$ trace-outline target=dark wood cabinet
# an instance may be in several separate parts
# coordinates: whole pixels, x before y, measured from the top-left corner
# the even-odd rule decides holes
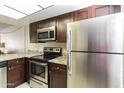
[[[82,9],[81,9],[74,12],[74,21],[77,21],[87,19],[92,17],[92,8],[90,7]]]
[[[107,15],[115,13],[120,12],[120,7],[121,9],[120,5],[94,5],[96,6],[92,6],[92,17],[103,16],[103,15]]]
[[[56,16],[55,18],[51,18],[44,20],[43,20],[33,23],[30,24],[30,42],[33,43],[37,43],[37,29],[47,28],[48,27],[52,26],[56,26]]]
[[[32,43],[36,43],[37,41],[37,29],[40,28],[44,28],[52,26],[56,26],[57,30],[57,38],[56,42],[66,42],[66,38],[67,38],[66,34],[67,30],[67,23],[71,22],[76,21],[82,20],[90,18],[95,17],[106,15],[107,15],[120,12],[121,8],[120,10],[121,6],[119,5],[96,5],[89,7],[85,8],[69,13],[58,16],[53,18],[49,18],[44,20],[38,21],[40,22],[31,23],[30,26],[30,42]]]
[[[7,79],[7,86],[8,88],[12,88],[17,86],[25,82],[25,59],[23,58],[19,58],[21,59],[17,59],[9,60],[8,63],[8,67],[7,74],[8,72]]]
[[[37,41],[37,31],[39,24],[38,22],[34,23],[31,23],[30,26],[30,43],[36,43]]]
[[[44,20],[39,21],[38,23],[38,27],[39,29],[44,28],[51,27],[52,26],[56,26],[56,16],[55,18],[51,18]]]
[[[30,79],[29,74],[29,58],[25,58],[25,68],[26,66],[25,70],[25,74],[26,82],[30,83],[29,82],[29,77]]]
[[[49,88],[67,88],[67,66],[58,64],[50,63],[49,66],[49,81],[48,79],[49,83]]]
[[[39,25],[38,28],[40,29],[49,27],[49,20],[41,20],[43,21],[39,21]]]
[[[67,35],[66,37],[67,33],[66,35],[67,29],[67,23],[72,22],[73,22],[73,13],[70,13],[66,14],[58,16],[57,21],[57,42],[66,42],[66,41]]]

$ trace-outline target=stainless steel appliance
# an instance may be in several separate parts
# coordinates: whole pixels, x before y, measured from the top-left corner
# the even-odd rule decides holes
[[[115,14],[94,18],[88,19],[67,24],[67,41],[68,61],[68,84],[67,84],[69,88],[78,88],[76,87],[83,88],[96,87],[96,88],[100,87],[104,87],[104,88],[108,87],[117,88],[123,87],[123,70],[124,50],[124,14],[122,13],[117,13],[119,14]]]
[[[56,27],[54,26],[51,27],[39,29],[37,31],[37,40],[38,42],[43,41],[51,41],[56,40]]]
[[[0,62],[0,88],[7,88],[7,62]]]
[[[62,48],[58,47],[45,47],[44,49],[44,53],[43,55],[35,56],[30,58],[30,87],[35,88],[47,88],[48,86],[48,61],[51,59],[53,59],[57,57],[62,55]]]

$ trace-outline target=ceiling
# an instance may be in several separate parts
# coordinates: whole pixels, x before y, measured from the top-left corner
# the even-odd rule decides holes
[[[0,22],[5,24],[5,28],[6,26],[6,24],[15,25],[20,25],[20,24],[22,25],[29,24],[29,23],[45,19],[56,16],[73,11],[86,7],[97,4],[102,5],[98,3],[95,3],[95,1],[100,1],[98,0],[71,0],[71,2],[66,0],[0,0]],[[2,29],[4,26],[0,24]],[[105,4],[107,3],[103,3],[101,4]],[[110,0],[106,0],[108,1]],[[84,5],[81,5],[82,4]]]
[[[22,4],[24,5],[21,4],[22,2],[21,0],[18,0],[18,3],[17,0],[11,0],[13,1],[8,0],[4,0],[4,4],[3,2],[0,6],[0,15],[2,15],[15,19],[19,19],[30,15],[34,13],[45,9],[52,6],[53,5],[46,4],[44,3],[40,4],[40,3],[37,5],[33,4]],[[32,2],[35,0],[32,0],[28,1],[30,0],[25,0],[26,2],[25,3]],[[0,2],[1,4],[1,0]],[[24,3],[24,0],[23,2]]]
[[[53,6],[52,6],[48,8],[42,10],[34,13],[25,17],[21,18],[17,20],[18,19],[14,19],[3,15],[0,15],[0,22],[13,25],[21,25],[19,24],[23,25],[28,24],[32,22],[34,22],[45,19],[56,16],[66,13],[80,9],[91,5],[55,5]]]

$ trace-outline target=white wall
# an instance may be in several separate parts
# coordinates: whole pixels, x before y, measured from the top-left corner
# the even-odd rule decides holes
[[[24,28],[22,27],[16,27],[12,28],[9,28],[9,31],[8,29],[3,32],[4,31],[0,31],[0,34],[2,42],[5,42],[6,49],[8,49],[10,51],[24,52],[25,46],[25,37]]]

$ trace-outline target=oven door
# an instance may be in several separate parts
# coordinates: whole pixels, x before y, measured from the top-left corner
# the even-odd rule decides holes
[[[48,67],[47,63],[41,63],[34,61],[30,61],[30,78],[34,78],[41,81],[45,83],[48,83]]]

